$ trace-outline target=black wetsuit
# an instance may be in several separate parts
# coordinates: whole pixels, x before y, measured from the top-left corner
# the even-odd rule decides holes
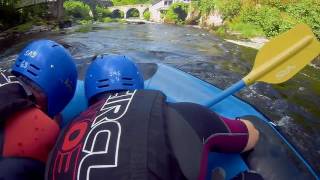
[[[239,121],[225,119],[218,116],[208,109],[194,103],[166,103],[164,94],[158,91],[143,90],[106,94],[78,117],[65,127],[60,136],[48,162],[46,175],[49,180],[74,179],[90,179],[94,180],[103,179],[121,180],[126,179],[148,180],[157,179],[201,179],[206,173],[206,162],[209,151],[236,152],[242,152],[247,142],[248,136],[246,126]],[[226,145],[228,141],[232,142]]]

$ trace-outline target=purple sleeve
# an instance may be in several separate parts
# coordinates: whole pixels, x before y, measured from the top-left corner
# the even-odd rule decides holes
[[[204,179],[207,171],[208,158],[209,152],[233,153],[240,153],[245,147],[247,143],[248,139],[248,131],[244,123],[239,120],[233,120],[222,117],[220,117],[220,119],[224,124],[228,130],[228,132],[219,133],[215,133],[210,136],[205,140],[201,158],[200,169],[199,178],[197,179]]]
[[[229,119],[227,118],[221,117],[219,118],[223,121],[229,132],[225,133],[217,133],[213,134],[206,139],[205,144],[206,148],[209,148],[210,151],[228,153],[240,153],[245,147],[247,143],[248,139],[248,131],[245,125],[242,121]]]

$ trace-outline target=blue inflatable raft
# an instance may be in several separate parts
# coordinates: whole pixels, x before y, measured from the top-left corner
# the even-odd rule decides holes
[[[240,172],[249,169],[257,171],[266,179],[278,180],[285,179],[302,179],[306,180],[313,179],[319,179],[319,176],[312,168],[287,140],[281,135],[267,118],[250,105],[232,95],[226,99],[213,107],[208,107],[213,111],[223,116],[230,118],[234,118],[239,117],[250,120],[260,130],[260,139],[255,149],[249,153],[243,154],[233,154],[211,153],[209,157],[209,165],[208,163],[209,172],[215,167],[222,167],[226,172],[226,179],[230,179]],[[166,94],[168,102],[192,102],[207,106],[212,98],[222,91],[221,89],[179,70],[162,64],[148,63],[139,64],[145,80],[145,88],[150,89],[159,90]],[[87,107],[82,80],[78,80],[76,95],[63,112],[64,124],[69,121]],[[210,173],[208,173],[206,179],[211,179]]]

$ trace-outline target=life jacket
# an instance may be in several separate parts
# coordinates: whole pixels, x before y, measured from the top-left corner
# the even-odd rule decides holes
[[[35,107],[34,103],[28,98],[29,95],[23,86],[16,77],[7,72],[0,72],[0,143],[0,179],[6,180],[25,179],[44,179],[45,165],[49,152],[54,144],[59,132],[59,126],[55,122],[39,109]]]
[[[26,90],[25,90],[23,86],[14,75],[10,74],[9,72],[3,71],[4,72],[0,72],[0,120],[1,122],[5,121],[8,117],[9,116],[21,110],[32,106],[34,104],[28,98],[28,94]]]
[[[103,179],[115,179],[120,180],[124,179],[139,180],[144,180],[161,179],[165,180],[186,179],[180,169],[177,161],[173,154],[169,141],[164,115],[165,103],[165,96],[158,91],[142,90],[136,90],[107,95],[101,100],[91,106],[77,118],[72,121],[62,132],[52,152],[47,165],[46,179],[52,180],[69,179],[92,179],[96,180]]]

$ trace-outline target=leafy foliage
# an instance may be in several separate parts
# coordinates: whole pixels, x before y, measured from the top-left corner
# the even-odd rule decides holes
[[[150,20],[151,13],[149,12],[151,11],[145,11],[143,14],[144,19],[146,20]]]
[[[134,9],[130,9],[127,13],[127,18],[132,17],[139,17],[139,11],[137,9],[133,8]]]
[[[192,7],[200,10],[202,16],[206,16],[214,10],[218,10],[222,15],[224,20],[232,23],[226,23],[229,29],[240,31],[247,35],[256,34],[255,31],[260,33],[262,29],[263,34],[268,37],[273,37],[291,28],[296,24],[302,22],[308,24],[312,28],[314,33],[320,38],[320,0],[197,0],[192,3]],[[253,33],[248,33],[251,31],[244,28],[253,28]]]
[[[123,12],[119,10],[116,10],[111,13],[111,18],[124,18],[124,13]]]
[[[17,25],[21,25],[29,21],[34,23],[41,22],[42,22],[41,18],[45,18],[48,14],[48,6],[45,4],[39,4],[25,8],[17,9],[14,7],[20,2],[17,0],[0,0],[0,30],[4,30]],[[21,27],[28,27],[25,25]],[[24,29],[26,28],[21,28]]]
[[[200,12],[204,15],[206,15],[210,13],[210,11],[214,10],[216,5],[216,1],[218,0],[199,0],[197,5],[199,6]]]
[[[320,40],[320,1],[316,0],[302,0],[298,2],[290,4],[286,10],[287,13],[291,16],[297,19],[298,22],[303,22],[308,24],[309,25],[310,25],[314,32]]]
[[[86,4],[82,2],[74,0],[70,0],[65,2],[64,3],[64,7],[67,15],[68,15],[76,19],[80,19],[89,20],[93,18],[90,15],[91,10],[90,9],[89,5]]]
[[[104,21],[103,19],[107,17],[111,17],[112,14],[110,10],[106,8],[100,6],[96,6],[96,19],[99,21]]]
[[[233,22],[229,24],[229,28],[234,31],[241,32],[243,36],[247,38],[249,37],[260,36],[264,35],[264,33],[262,29],[258,26],[253,24],[240,22]]]
[[[184,3],[180,2],[176,3],[173,3],[169,8],[165,15],[164,20],[166,23],[179,24],[184,24],[185,22],[186,16],[187,18],[188,5]]]
[[[238,15],[241,9],[241,0],[228,0],[226,1],[217,1],[217,7],[222,14],[223,15],[223,19],[231,19],[237,15]]]

